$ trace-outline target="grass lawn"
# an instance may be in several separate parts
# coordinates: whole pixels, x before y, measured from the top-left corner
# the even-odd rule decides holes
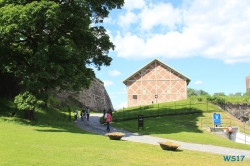
[[[250,145],[236,143],[224,138],[222,138],[204,129],[204,127],[201,127],[201,118],[208,126],[212,126],[212,113],[199,113],[195,114],[186,115],[168,116],[152,118],[144,118],[144,129],[140,128],[138,132],[138,120],[134,120],[119,122],[113,122],[111,125],[126,130],[143,134],[155,136],[170,139],[187,142],[204,144],[208,144],[227,147],[235,148],[239,149],[250,150]],[[225,112],[218,112],[221,114],[221,118],[226,118],[222,120],[226,128],[229,124],[231,119],[232,126],[240,126],[240,129],[243,130],[243,124],[235,119]]]
[[[62,126],[55,127],[30,125],[21,124],[14,121],[7,121],[0,118],[0,138],[1,142],[0,147],[0,165],[3,166],[15,165],[13,166],[38,165],[58,165],[62,166],[81,165],[144,165],[152,166],[153,165],[195,165],[199,166],[210,165],[250,165],[250,159],[245,159],[241,162],[225,162],[222,155],[218,155],[193,151],[183,150],[176,151],[174,152],[161,150],[160,146],[151,145],[124,141],[114,141],[110,140],[106,137],[85,132],[77,128],[71,123],[66,123]]]
[[[2,102],[0,106],[0,166],[7,166],[11,165],[16,166],[36,165],[43,166],[58,165],[62,166],[83,165],[118,165],[125,166],[132,165],[136,166],[141,165],[150,166],[155,165],[159,166],[174,165],[184,165],[209,166],[214,165],[218,166],[229,165],[237,165],[246,166],[250,165],[250,159],[244,159],[244,161],[234,162],[225,162],[223,155],[220,155],[195,151],[184,150],[180,150],[173,152],[163,150],[158,146],[119,140],[120,141],[111,141],[108,137],[97,135],[81,130],[74,126],[73,122],[69,122],[69,114],[67,109],[63,110],[54,109],[50,108],[46,109],[37,109],[35,112],[36,121],[32,122],[20,118],[23,112],[17,110],[10,104],[4,106]],[[179,126],[183,124],[184,117],[176,119],[172,117],[168,117],[145,119],[145,124],[147,127],[142,131],[146,134],[155,135],[161,137],[171,137],[178,140],[178,137],[184,136],[191,140],[196,140],[190,138],[200,134],[200,139],[206,138],[208,134],[210,139],[216,136],[205,132],[198,128],[199,119],[203,116],[191,117],[189,121],[198,125],[192,130]],[[137,120],[111,124],[130,130],[137,131]],[[15,117],[10,117],[8,110],[17,111]],[[157,125],[157,131],[152,128]],[[189,118],[185,117],[187,121]]]

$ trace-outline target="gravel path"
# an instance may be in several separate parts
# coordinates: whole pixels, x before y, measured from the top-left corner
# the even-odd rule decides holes
[[[124,140],[136,142],[145,143],[159,146],[158,142],[170,141],[176,143],[180,145],[180,149],[194,150],[199,151],[212,153],[224,155],[228,155],[233,156],[231,155],[238,156],[245,155],[246,158],[250,158],[250,150],[242,150],[230,148],[222,147],[212,145],[208,145],[189,143],[172,140],[155,137],[146,135],[142,135],[135,133],[133,133],[113,127],[112,128],[112,123],[111,125],[111,131],[109,132],[122,132],[126,134],[126,136],[122,137],[122,140]],[[75,125],[80,128],[89,132],[105,136],[106,132],[107,133],[106,129],[106,125],[100,124],[99,120],[102,115],[103,114],[100,113],[96,114],[92,114],[90,115],[90,119],[88,122],[85,118],[83,122],[81,121],[80,117],[76,123],[75,121]]]

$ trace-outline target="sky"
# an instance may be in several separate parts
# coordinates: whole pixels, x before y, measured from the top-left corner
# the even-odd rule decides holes
[[[154,59],[158,59],[167,65],[191,79],[188,88],[205,91],[212,95],[219,92],[223,92],[227,95],[238,92],[245,93],[246,89],[246,76],[250,76],[250,0],[126,0],[122,9],[117,9],[110,11],[109,17],[104,19],[103,25],[115,46],[115,50],[109,52],[109,56],[113,59],[110,66],[103,66],[100,71],[95,70],[96,77],[103,81],[106,89],[111,99],[114,109],[119,109],[127,106],[126,91],[126,87],[123,81],[144,66]]]

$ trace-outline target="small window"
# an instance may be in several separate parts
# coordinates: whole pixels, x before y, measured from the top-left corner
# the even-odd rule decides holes
[[[137,95],[133,95],[133,99],[137,99]]]

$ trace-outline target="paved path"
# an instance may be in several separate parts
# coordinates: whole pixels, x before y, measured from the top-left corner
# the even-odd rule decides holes
[[[215,146],[211,145],[207,145],[190,143],[183,142],[172,140],[155,137],[146,135],[142,135],[135,133],[133,133],[126,131],[113,127],[112,128],[112,123],[111,126],[111,131],[109,132],[122,132],[126,134],[126,136],[122,137],[122,140],[144,143],[155,145],[159,145],[158,142],[162,142],[169,141],[176,143],[180,145],[180,149],[194,150],[199,151],[212,153],[224,155],[234,155],[236,156],[241,155],[245,155],[246,158],[250,158],[250,150],[242,150],[230,148]],[[100,113],[98,114],[92,114],[90,115],[90,119],[88,122],[85,118],[83,122],[81,121],[80,117],[76,123],[75,121],[75,125],[80,128],[87,131],[101,135],[105,135],[107,133],[106,129],[106,125],[100,124],[99,118],[103,115]]]

